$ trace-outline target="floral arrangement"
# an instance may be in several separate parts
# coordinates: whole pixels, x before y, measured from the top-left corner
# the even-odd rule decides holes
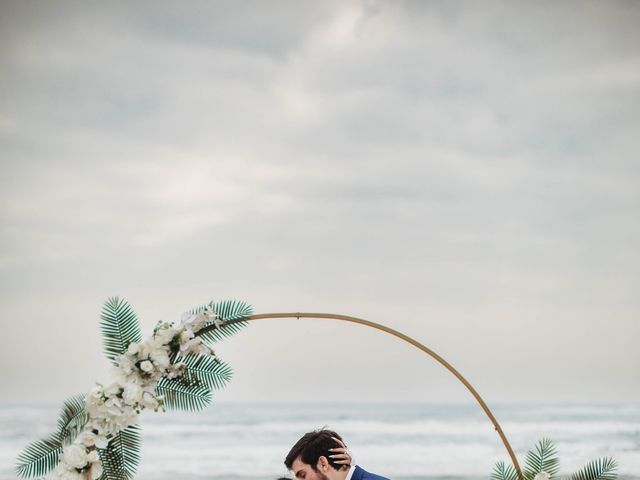
[[[71,397],[64,403],[58,422],[58,430],[48,438],[31,443],[18,457],[17,472],[20,477],[27,478],[39,477],[52,473],[53,478],[67,480],[93,479],[98,480],[128,480],[134,477],[140,458],[140,429],[137,424],[140,412],[146,409],[157,411],[169,409],[200,410],[211,402],[211,389],[220,389],[231,379],[231,368],[216,357],[211,344],[223,337],[234,334],[245,324],[242,320],[252,314],[252,308],[244,302],[227,301],[208,304],[185,313],[179,323],[158,322],[151,337],[142,341],[136,316],[127,301],[114,297],[107,300],[102,311],[101,322],[105,355],[113,362],[113,380],[107,384],[97,383],[88,393]]]
[[[535,449],[528,451],[525,460],[525,467],[520,477],[512,465],[507,465],[502,461],[497,462],[489,480],[560,480],[559,474],[560,464],[556,449],[552,441],[548,438],[544,438],[536,444]],[[617,466],[616,461],[610,457],[604,457],[590,462],[580,470],[568,476],[566,480],[615,480],[617,476],[616,470]]]

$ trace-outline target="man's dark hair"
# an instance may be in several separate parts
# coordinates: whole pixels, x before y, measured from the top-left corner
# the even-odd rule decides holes
[[[287,468],[291,469],[293,463],[299,456],[303,463],[310,465],[314,471],[317,471],[317,464],[320,457],[324,455],[334,469],[339,470],[343,465],[334,463],[334,460],[329,457],[332,453],[328,449],[341,447],[332,437],[338,438],[342,442],[342,438],[335,432],[330,430],[323,429],[306,433],[291,449],[284,462]]]

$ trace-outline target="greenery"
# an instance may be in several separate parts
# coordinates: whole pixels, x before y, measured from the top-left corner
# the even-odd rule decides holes
[[[103,469],[103,473],[99,480],[129,480],[133,478],[140,462],[140,427],[137,425],[133,425],[118,433],[110,442],[106,449],[98,449],[98,451]]]
[[[222,389],[230,380],[232,376],[232,370],[230,366],[215,357],[210,357],[199,355],[186,355],[178,358],[178,361],[184,363],[186,367],[183,376],[175,379],[184,384],[191,385],[196,383],[201,384],[213,389]]]
[[[85,406],[84,395],[78,394],[67,399],[64,403],[58,419],[58,431],[64,442],[69,443],[73,441],[82,430],[88,420],[88,416],[85,410]]]
[[[63,441],[59,433],[57,432],[44,439],[36,441],[28,445],[18,457],[17,462],[16,471],[20,477],[27,478],[41,477],[47,474],[55,467],[58,462],[59,456],[62,452]]]
[[[536,444],[535,448],[527,452],[523,474],[524,480],[534,480],[538,474],[545,472],[551,480],[556,480],[559,470],[559,459],[553,442],[549,438],[544,438]],[[614,480],[618,477],[615,471],[617,466],[614,458],[602,458],[591,462],[577,472],[567,477],[567,480]],[[516,471],[512,465],[507,465],[502,461],[497,462],[491,475],[491,480],[520,480]]]
[[[229,365],[214,357],[198,355],[170,355],[171,364],[184,363],[183,376],[172,379],[161,377],[156,387],[156,395],[164,395],[164,404],[168,409],[195,411],[200,410],[210,404],[213,390],[222,388],[231,380],[232,371]],[[88,420],[85,405],[84,395],[80,394],[68,398],[64,403],[58,419],[56,432],[46,438],[29,444],[17,459],[16,471],[21,478],[32,478],[45,476],[57,466],[64,445],[72,442],[84,428]],[[100,324],[103,336],[103,347],[106,357],[116,365],[118,356],[126,352],[130,344],[142,342],[138,321],[134,311],[126,301],[117,297],[111,297],[106,301],[102,311]],[[140,462],[140,428],[136,424],[125,429],[110,439],[106,448],[97,448],[103,470],[100,480],[132,480]],[[251,306],[241,301],[211,302],[191,311],[198,314],[208,308],[216,312],[221,323],[210,321],[203,328],[200,337],[205,344],[213,343],[238,332],[247,324],[241,320],[253,314]],[[229,321],[235,322],[224,326]]]
[[[59,415],[57,424],[58,430],[45,439],[36,441],[25,448],[18,458],[16,470],[19,476],[26,478],[41,477],[50,472],[56,465],[64,444],[72,442],[86,424],[88,417],[84,409],[84,395],[78,394],[67,399],[64,403]]]
[[[216,312],[220,320],[225,323],[230,322],[235,322],[225,325],[225,328],[216,328],[215,322],[209,322],[202,330],[203,333],[196,333],[205,341],[214,343],[239,332],[242,328],[246,326],[246,322],[242,322],[241,320],[252,315],[253,311],[252,307],[244,301],[225,300],[220,302],[210,302],[207,304],[199,307],[192,310],[192,313],[199,313],[209,308]]]
[[[105,354],[115,365],[117,356],[125,353],[130,343],[134,342],[138,343],[142,341],[138,321],[134,311],[126,301],[117,297],[111,297],[106,301],[101,314],[101,327],[103,335],[103,346]]]

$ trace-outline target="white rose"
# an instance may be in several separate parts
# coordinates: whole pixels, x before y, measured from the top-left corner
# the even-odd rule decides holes
[[[138,358],[144,358],[148,357],[149,354],[152,349],[151,341],[149,340],[146,341],[140,345],[140,348],[138,354],[137,353]]]
[[[101,399],[103,394],[103,389],[102,385],[98,384],[96,384],[85,397],[86,402],[93,401],[94,401],[98,399]]]
[[[87,457],[86,447],[76,444],[72,444],[65,447],[62,454],[64,462],[69,465],[75,468],[80,469],[84,468],[88,464]]]
[[[76,440],[77,443],[81,443],[87,447],[91,447],[95,445],[96,445],[96,441],[97,437],[96,436],[93,432],[89,431],[83,431],[83,432],[79,434]]]
[[[536,475],[534,479],[535,480],[550,480],[550,475],[546,472],[542,471]]]
[[[165,345],[169,344],[172,340],[176,333],[174,328],[168,327],[170,328],[160,328],[155,334],[155,338],[161,343],[159,344]]]
[[[122,415],[124,406],[121,398],[113,397],[108,399],[105,403],[106,413],[111,417],[117,417]]]
[[[109,441],[107,438],[99,436],[98,437],[97,435],[95,444],[97,448],[106,449],[108,446]]]
[[[132,373],[133,369],[134,363],[129,356],[125,355],[121,355],[118,362],[118,367],[122,372],[125,375],[129,375]]]
[[[180,335],[180,343],[183,344],[194,338],[194,333],[193,331],[189,329],[185,329]]]
[[[97,451],[98,450],[93,450],[89,452],[87,456],[87,459],[89,463],[94,463],[99,461],[99,455]]]
[[[92,417],[98,417],[103,416],[106,409],[104,405],[104,401],[101,399],[94,402],[87,403],[85,408],[88,414]]]
[[[56,474],[54,478],[61,480],[82,480],[82,474],[78,473],[75,469],[69,469],[65,463],[59,463],[55,470],[55,474]]]
[[[127,351],[128,354],[134,356],[132,355],[136,355],[139,352],[140,348],[140,344],[135,342],[133,342],[129,344]]]
[[[130,383],[125,386],[123,394],[123,399],[126,404],[130,405],[134,405],[140,402],[143,393],[142,388],[138,385],[134,383]]]
[[[69,468],[67,464],[63,461],[62,455],[60,455],[60,461],[55,468],[54,472],[55,472],[57,477],[61,477],[67,472]]]
[[[152,362],[145,360],[140,365],[140,369],[148,373],[152,372],[154,368]]]
[[[161,369],[167,368],[170,364],[170,360],[165,347],[161,347],[151,352],[150,357],[151,361],[157,366]]]
[[[104,394],[109,397],[112,397],[117,396],[121,393],[122,389],[120,385],[116,382],[115,382],[107,386],[104,390]]]

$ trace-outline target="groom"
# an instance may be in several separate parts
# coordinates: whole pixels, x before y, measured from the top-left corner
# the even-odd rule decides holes
[[[291,449],[284,462],[287,468],[293,472],[297,480],[389,480],[383,477],[367,472],[358,466],[337,464],[331,457],[331,449],[342,447],[335,439],[343,440],[338,434],[330,430],[322,429],[322,430],[306,433]]]

